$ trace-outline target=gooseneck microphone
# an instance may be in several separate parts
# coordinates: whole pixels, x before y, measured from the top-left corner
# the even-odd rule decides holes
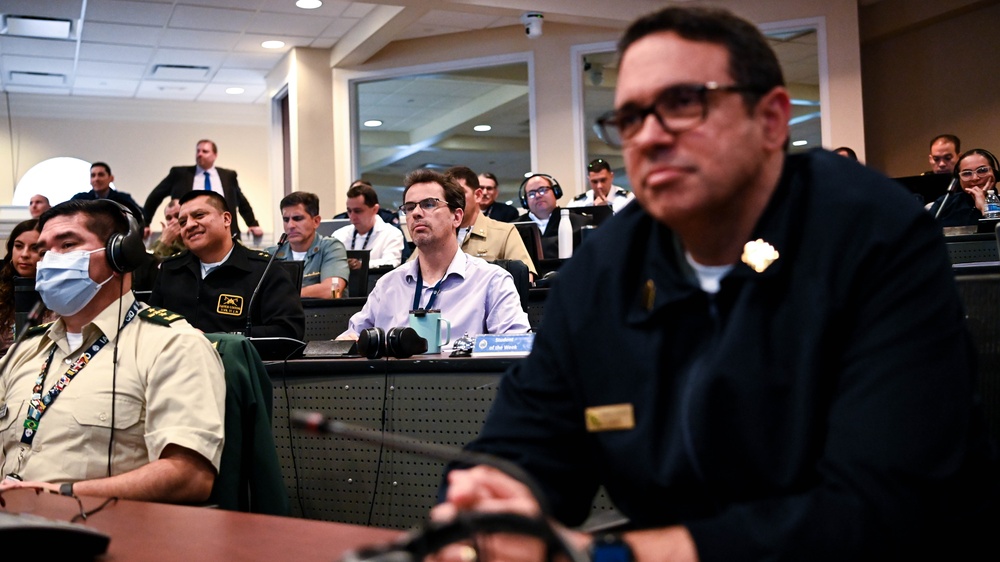
[[[384,446],[390,449],[411,453],[437,460],[472,465],[485,465],[496,469],[525,485],[537,502],[543,516],[550,515],[550,509],[545,495],[533,477],[515,463],[493,455],[465,450],[454,446],[432,443],[407,437],[396,433],[379,431],[327,418],[322,413],[293,410],[290,414],[289,419],[293,426],[306,430]]]
[[[276,249],[271,255],[269,260],[249,300],[247,310],[247,318],[244,336],[250,339],[252,328],[252,308],[268,272],[271,269],[277,255],[281,248],[287,241],[288,237],[287,233],[283,233],[279,239]]]
[[[535,480],[519,466],[505,459],[482,453],[468,451],[452,446],[430,443],[389,432],[382,432],[326,418],[322,413],[293,410],[289,417],[292,425],[307,430],[360,441],[447,462],[490,466],[513,478],[526,486],[539,505],[542,514],[532,517],[509,513],[460,513],[450,522],[427,522],[398,541],[364,548],[346,553],[342,562],[412,562],[425,559],[447,545],[462,542],[471,543],[478,553],[480,547],[478,536],[485,534],[503,533],[538,538],[546,547],[545,561],[566,560],[573,562],[588,562],[588,557],[573,547],[569,540],[550,524],[548,518],[550,511],[544,496]],[[480,561],[490,557],[478,556]]]
[[[957,177],[953,177],[947,188],[944,199],[939,207],[936,212],[934,218],[937,219],[941,213],[950,196],[953,192],[957,181]]]

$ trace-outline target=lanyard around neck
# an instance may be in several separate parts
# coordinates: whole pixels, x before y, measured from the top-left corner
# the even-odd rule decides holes
[[[58,346],[54,342],[47,358],[43,364],[33,390],[23,428],[21,442],[30,446],[37,431],[40,420],[47,410],[66,387],[110,341],[107,336],[102,334],[100,338],[85,351],[67,370],[46,394],[42,394],[43,386],[50,365]],[[139,310],[139,303],[135,301],[128,311],[118,333],[128,325],[135,317]]]
[[[361,250],[367,249],[366,248],[374,231],[374,226],[368,232],[364,240]],[[355,250],[355,245],[358,232],[356,228],[355,229],[352,238],[351,250]]]
[[[422,294],[423,288],[422,273],[419,264],[419,258],[417,261],[417,274],[415,291],[412,310],[417,310],[421,309],[420,304],[420,299]],[[432,289],[432,293],[424,310],[432,310],[440,289],[442,282],[447,275],[447,271]]]

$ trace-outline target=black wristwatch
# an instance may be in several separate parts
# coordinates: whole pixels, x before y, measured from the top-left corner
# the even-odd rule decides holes
[[[60,485],[59,490],[60,495],[67,496],[73,496],[73,483],[69,482],[70,483],[64,483]]]
[[[624,541],[620,535],[613,533],[606,533],[604,534],[595,535],[588,549],[590,558],[593,562],[634,562],[634,555],[629,545]]]

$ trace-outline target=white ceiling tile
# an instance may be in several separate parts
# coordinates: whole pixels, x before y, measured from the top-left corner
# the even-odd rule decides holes
[[[3,55],[0,59],[3,65],[3,69],[6,74],[13,71],[56,73],[60,73],[68,76],[72,71],[73,63],[72,59],[60,59],[40,57],[30,57],[14,55]]]
[[[86,23],[83,27],[83,40],[89,42],[143,46],[155,46],[163,29],[159,27],[104,23],[93,22],[95,23]]]
[[[160,47],[192,48],[223,51],[230,51],[241,37],[240,33],[217,31],[209,31],[185,29],[171,29],[163,30],[159,44]]]
[[[100,77],[105,77],[121,79],[140,79],[145,75],[146,64],[140,64],[119,63],[88,61],[80,61],[77,68],[77,76]]]
[[[281,59],[284,55],[284,52],[275,52],[270,51],[262,53],[232,53],[227,56],[222,67],[229,68],[239,68],[263,70],[271,70]]]
[[[371,10],[375,8],[374,4],[359,2],[353,2],[341,15],[342,17],[361,18],[368,14]]]
[[[278,30],[283,34],[287,35],[307,37],[313,38],[323,32],[334,18],[292,14],[262,13],[256,15],[247,29],[249,33],[261,33],[265,34],[272,33]]]
[[[10,14],[67,19],[75,20],[80,17],[82,0],[4,0],[0,6],[0,11],[6,14]]]
[[[70,94],[70,90],[68,87],[56,88],[45,88],[24,86],[20,86],[15,84],[5,83],[4,90],[8,92],[15,93],[45,94],[54,95],[66,95]]]
[[[136,97],[145,98],[170,99],[194,100],[206,86],[202,83],[165,81],[145,80],[140,85],[136,93]]]
[[[85,93],[85,95],[125,95],[130,96],[134,94],[139,84],[139,80],[129,80],[113,78],[91,77],[84,77],[78,76],[75,80],[73,86],[73,93],[78,94]]]
[[[255,11],[272,2],[284,2],[289,0],[194,0],[184,0],[184,4],[193,4],[197,3],[198,5],[222,8],[234,8]]]
[[[322,32],[321,37],[341,37],[359,23],[360,19],[342,17],[333,20],[327,28]]]
[[[241,86],[252,85],[265,85],[265,71],[258,70],[223,68],[218,71],[213,79],[213,83],[222,83]]]
[[[150,47],[144,47],[117,45],[109,45],[105,44],[85,42],[81,44],[80,55],[81,60],[102,61],[112,61],[128,63],[147,63],[155,50]]]
[[[161,27],[166,25],[173,10],[173,3],[151,2],[140,2],[116,0],[88,0],[86,15],[86,23],[95,22],[147,25]]]
[[[229,9],[210,8],[180,5],[176,7],[169,23],[170,27],[219,31],[231,31],[240,32],[246,29],[254,15],[253,11]]]
[[[226,54],[218,51],[204,51],[173,49],[158,49],[151,62],[155,64],[206,66],[217,68],[226,57]]]
[[[0,53],[11,55],[28,55],[58,58],[68,58],[72,59],[75,55],[75,41],[49,40],[9,36],[0,36]]]

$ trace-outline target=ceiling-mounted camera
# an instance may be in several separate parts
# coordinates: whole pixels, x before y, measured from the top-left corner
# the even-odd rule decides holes
[[[526,12],[522,14],[520,21],[525,27],[525,32],[528,37],[533,39],[541,36],[543,31],[542,30],[544,15],[539,12]]]

